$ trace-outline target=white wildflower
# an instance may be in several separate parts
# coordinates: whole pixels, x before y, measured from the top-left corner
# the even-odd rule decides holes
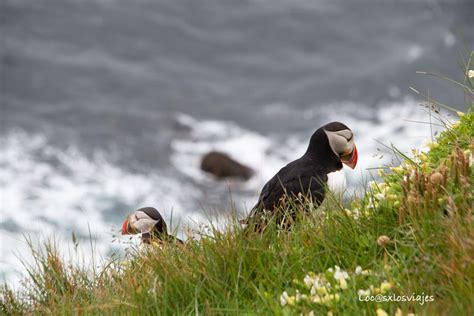
[[[474,78],[474,70],[469,70],[468,72],[468,76],[471,80],[472,79]]]
[[[360,209],[355,208],[352,212],[352,214],[353,218],[357,220],[358,219],[360,218],[360,214],[361,214],[359,210]]]
[[[287,300],[287,304],[290,306],[293,306],[294,305],[296,300],[294,296],[288,296]]]
[[[376,311],[377,316],[388,316],[387,312],[386,312],[382,309],[380,308],[379,307]]]
[[[321,304],[321,297],[319,296],[313,296],[312,298],[312,302],[315,303],[319,304],[320,302]]]
[[[371,293],[370,289],[365,290],[361,289],[359,290],[358,290],[357,294],[359,295],[357,296],[365,297],[370,295]]]
[[[340,280],[339,278],[340,288],[344,290],[347,289],[348,285],[347,287],[347,281],[343,278],[341,278]]]
[[[285,290],[280,297],[280,302],[281,306],[285,306],[287,304],[288,296],[287,292]]]
[[[355,270],[355,274],[358,275],[360,275],[361,274],[363,270],[361,266],[357,266]]]
[[[296,302],[303,301],[301,300],[305,300],[307,299],[307,295],[298,293],[296,295]]]
[[[348,273],[346,271],[338,270],[334,273],[334,278],[337,280],[346,279],[350,278],[349,277]]]
[[[367,205],[367,208],[370,209],[376,209],[378,206],[378,202],[373,199],[370,199]]]
[[[359,220],[360,215],[360,211],[356,208],[353,210],[345,209],[345,211],[348,216],[353,218],[357,220],[358,218]]]
[[[328,293],[327,288],[323,286],[319,287],[316,290],[319,295],[323,295]]]
[[[384,293],[390,290],[392,287],[391,283],[387,281],[385,281],[381,283],[380,288],[381,292]]]
[[[314,282],[314,279],[308,275],[307,274],[304,278],[304,282],[309,289],[313,284]]]
[[[326,294],[321,300],[322,303],[324,304],[328,304],[333,301],[336,302],[338,302],[340,299],[340,295],[338,294]]]

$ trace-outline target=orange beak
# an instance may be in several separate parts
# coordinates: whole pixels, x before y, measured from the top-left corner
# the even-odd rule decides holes
[[[341,157],[341,162],[353,169],[356,167],[358,159],[358,154],[356,146],[354,144],[354,148],[353,151],[349,154]]]
[[[127,235],[134,234],[138,233],[135,229],[130,223],[129,221],[129,217],[127,217],[123,223],[122,226],[122,235]]]
[[[122,235],[128,235],[129,233],[128,226],[129,228],[129,223],[128,218],[126,219],[125,220],[122,225]]]

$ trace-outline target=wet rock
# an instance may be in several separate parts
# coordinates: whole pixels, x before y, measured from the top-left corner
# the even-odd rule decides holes
[[[236,161],[226,154],[221,152],[212,151],[203,156],[201,163],[201,169],[206,172],[210,173],[220,179],[229,178],[239,178],[244,180],[248,180],[255,173],[252,169]]]

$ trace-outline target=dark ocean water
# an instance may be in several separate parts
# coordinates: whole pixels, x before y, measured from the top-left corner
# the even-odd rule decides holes
[[[349,187],[367,176],[365,168],[382,163],[373,157],[378,147],[375,139],[396,144],[406,150],[430,138],[429,128],[402,119],[429,120],[409,89],[411,85],[461,110],[465,108],[461,91],[443,80],[415,74],[417,70],[434,71],[462,81],[460,62],[474,42],[474,1],[349,1],[257,0],[253,1],[217,0],[186,1],[64,0],[5,0],[0,3],[1,104],[0,179],[2,193],[0,235],[2,242],[0,271],[8,280],[20,269],[13,253],[24,254],[23,232],[36,236],[68,236],[73,230],[80,236],[87,236],[90,229],[104,255],[121,246],[112,242],[112,225],[119,225],[126,214],[140,206],[153,205],[176,222],[200,224],[217,209],[229,210],[229,189],[239,212],[245,212],[255,200],[259,189],[274,172],[304,151],[309,135],[322,124],[332,120],[342,120],[354,129],[361,156],[360,167],[348,175]],[[257,170],[257,176],[247,183],[216,181],[199,170],[199,157],[210,149],[223,150]]]

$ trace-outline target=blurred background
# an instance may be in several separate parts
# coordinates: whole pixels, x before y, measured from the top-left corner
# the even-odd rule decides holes
[[[0,223],[1,252],[0,271],[2,279],[13,280],[22,269],[16,256],[23,258],[27,252],[23,234],[30,235],[34,240],[55,235],[60,245],[68,245],[73,231],[82,240],[94,237],[95,246],[103,257],[124,246],[114,238],[126,214],[142,206],[155,206],[172,225],[199,225],[216,215],[228,215],[234,207],[242,216],[254,205],[262,185],[280,168],[304,152],[311,134],[321,125],[334,120],[344,122],[354,130],[359,152],[359,167],[346,173],[348,194],[372,176],[366,169],[391,161],[378,141],[407,150],[430,139],[430,126],[406,120],[429,122],[427,111],[419,104],[422,100],[410,91],[410,86],[460,110],[465,109],[462,91],[443,80],[414,73],[418,70],[436,72],[462,81],[461,61],[474,42],[474,1],[369,0],[359,1],[309,0],[203,0],[199,1],[151,0],[130,1],[122,0],[2,0],[0,4],[0,72],[1,120],[0,153],[1,216]],[[232,179],[218,180],[200,169],[201,157],[212,150],[221,151],[255,171],[254,176],[246,181]]]

